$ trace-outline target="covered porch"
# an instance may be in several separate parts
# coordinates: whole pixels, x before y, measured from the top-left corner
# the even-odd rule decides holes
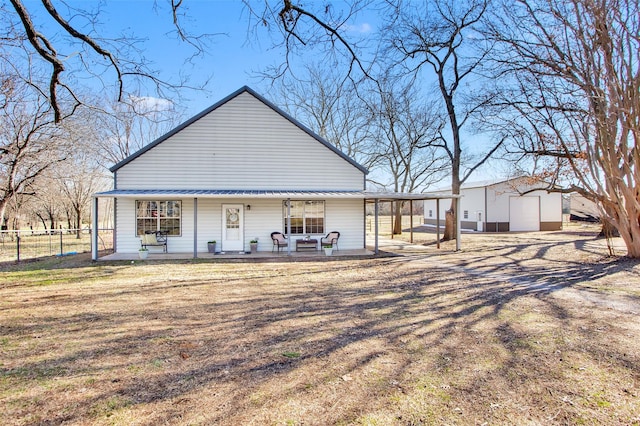
[[[367,256],[378,255],[380,251],[379,207],[381,203],[389,202],[408,201],[412,208],[414,201],[435,200],[439,203],[441,199],[455,199],[458,206],[460,197],[447,194],[372,192],[366,191],[266,191],[190,190],[186,191],[174,190],[114,190],[93,195],[92,208],[93,227],[97,230],[98,206],[98,199],[103,197],[128,200],[143,199],[151,197],[158,199],[189,199],[192,203],[192,220],[193,226],[184,237],[190,238],[192,249],[183,246],[182,250],[172,251],[169,244],[169,253],[163,253],[158,250],[150,250],[149,259],[162,259],[215,258],[240,259],[250,257],[267,259],[267,258],[287,256],[294,258],[325,257],[324,251],[297,252],[293,243],[279,253],[273,253],[269,250],[265,250],[265,246],[257,253],[249,254],[243,249],[225,252],[225,254],[212,254],[202,249],[203,240],[208,237],[199,234],[198,201],[216,199],[231,200],[238,203],[245,203],[248,211],[250,200],[276,200],[289,205],[291,200],[302,199],[347,201],[361,212],[362,224],[362,236],[359,245],[343,248],[334,252],[334,256]],[[139,258],[138,253],[130,250],[119,250],[114,241],[115,253],[99,258],[106,260],[134,260]],[[375,220],[373,237],[366,237],[366,208],[367,204],[373,204]],[[98,260],[98,234],[92,233],[92,260]],[[460,224],[458,219],[458,234],[455,249],[460,250]],[[301,236],[289,234],[287,236],[290,242]],[[271,241],[262,241],[261,243],[271,247]],[[291,223],[287,222],[285,228],[291,231]],[[436,239],[439,243],[440,237],[438,228]],[[410,228],[412,233],[414,225],[412,221]],[[114,233],[114,240],[118,231],[117,228]],[[273,226],[269,226],[269,231],[273,231]],[[288,221],[292,215],[287,214]]]

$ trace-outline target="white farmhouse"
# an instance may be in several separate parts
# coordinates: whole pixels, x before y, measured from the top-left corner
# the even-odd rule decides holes
[[[487,181],[463,184],[460,193],[460,224],[465,229],[489,232],[525,231],[549,231],[562,229],[562,197],[560,193],[546,191],[526,178],[514,178],[516,179]],[[425,200],[424,205],[425,224],[437,224],[436,200]],[[446,210],[450,209],[450,204],[440,201],[439,223],[444,224]]]
[[[216,240],[217,251],[232,252],[248,251],[251,240],[258,238],[258,251],[272,251],[271,232],[278,231],[295,239],[305,236],[318,239],[331,231],[340,231],[339,249],[365,249],[365,178],[367,170],[248,87],[244,87],[179,126],[110,169],[114,174],[114,189],[94,196],[115,198],[115,252],[120,253],[135,253],[141,246],[141,236],[152,231],[168,232],[167,250],[171,253],[206,253],[208,241]]]

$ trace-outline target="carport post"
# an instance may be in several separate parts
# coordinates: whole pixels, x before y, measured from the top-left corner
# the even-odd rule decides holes
[[[439,250],[440,246],[440,217],[439,213],[440,209],[440,198],[436,198],[436,225],[437,243],[437,247]]]
[[[390,202],[391,206],[390,210],[391,218],[390,222],[391,228],[391,239],[395,238],[394,237],[394,202],[392,199]]]
[[[413,200],[410,200],[410,241],[411,243],[415,242],[413,240]]]
[[[291,238],[291,209],[290,204],[291,200],[289,197],[287,200],[287,237],[288,241],[287,246],[287,255],[291,257],[291,243],[292,245]]]
[[[376,197],[375,201],[374,206],[374,216],[375,226],[374,224],[375,233],[374,254],[378,255],[379,251],[379,245],[378,236],[379,232],[378,225],[379,205],[379,201]]]
[[[193,246],[193,257],[196,258],[198,257],[197,246],[198,239],[197,234],[197,229],[198,207],[198,199],[194,197],[193,203],[194,201],[194,230],[193,241],[194,239]]]
[[[94,196],[92,200],[92,222],[91,245],[91,255],[92,261],[97,261],[98,257],[98,198]]]
[[[460,251],[461,244],[460,243],[461,230],[460,209],[460,199],[459,195],[456,199],[456,247],[456,251]]]

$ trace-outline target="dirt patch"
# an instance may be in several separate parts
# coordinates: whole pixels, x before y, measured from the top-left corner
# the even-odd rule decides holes
[[[627,259],[606,257],[607,251],[593,233],[575,230],[561,233],[463,235],[463,251],[455,252],[446,244],[436,251],[431,235],[423,235],[426,245],[403,245],[398,257],[324,262],[218,263],[197,261],[93,263],[85,259],[59,259],[7,267],[0,274],[0,423],[12,425],[43,424],[234,424],[318,425],[333,424],[381,425],[462,424],[640,424],[640,265]]]

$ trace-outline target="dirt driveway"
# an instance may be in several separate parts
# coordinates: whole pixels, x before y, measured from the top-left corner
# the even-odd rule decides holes
[[[395,239],[384,238],[381,243],[381,249],[410,258],[418,262],[448,268],[482,280],[511,282],[512,286],[547,292],[564,289],[563,297],[573,297],[618,309],[640,312],[636,303],[637,299],[626,297],[640,294],[640,270],[638,262],[624,258],[626,250],[621,239],[615,238],[608,242],[615,256],[609,256],[610,251],[606,239],[597,237],[599,227],[588,224],[572,224],[563,231],[510,233],[463,233],[461,240],[462,249],[456,252],[454,242],[445,242],[436,250],[433,231],[428,228],[414,230],[414,244],[409,243],[407,234]],[[601,286],[611,287],[610,291],[595,296],[591,291]]]

